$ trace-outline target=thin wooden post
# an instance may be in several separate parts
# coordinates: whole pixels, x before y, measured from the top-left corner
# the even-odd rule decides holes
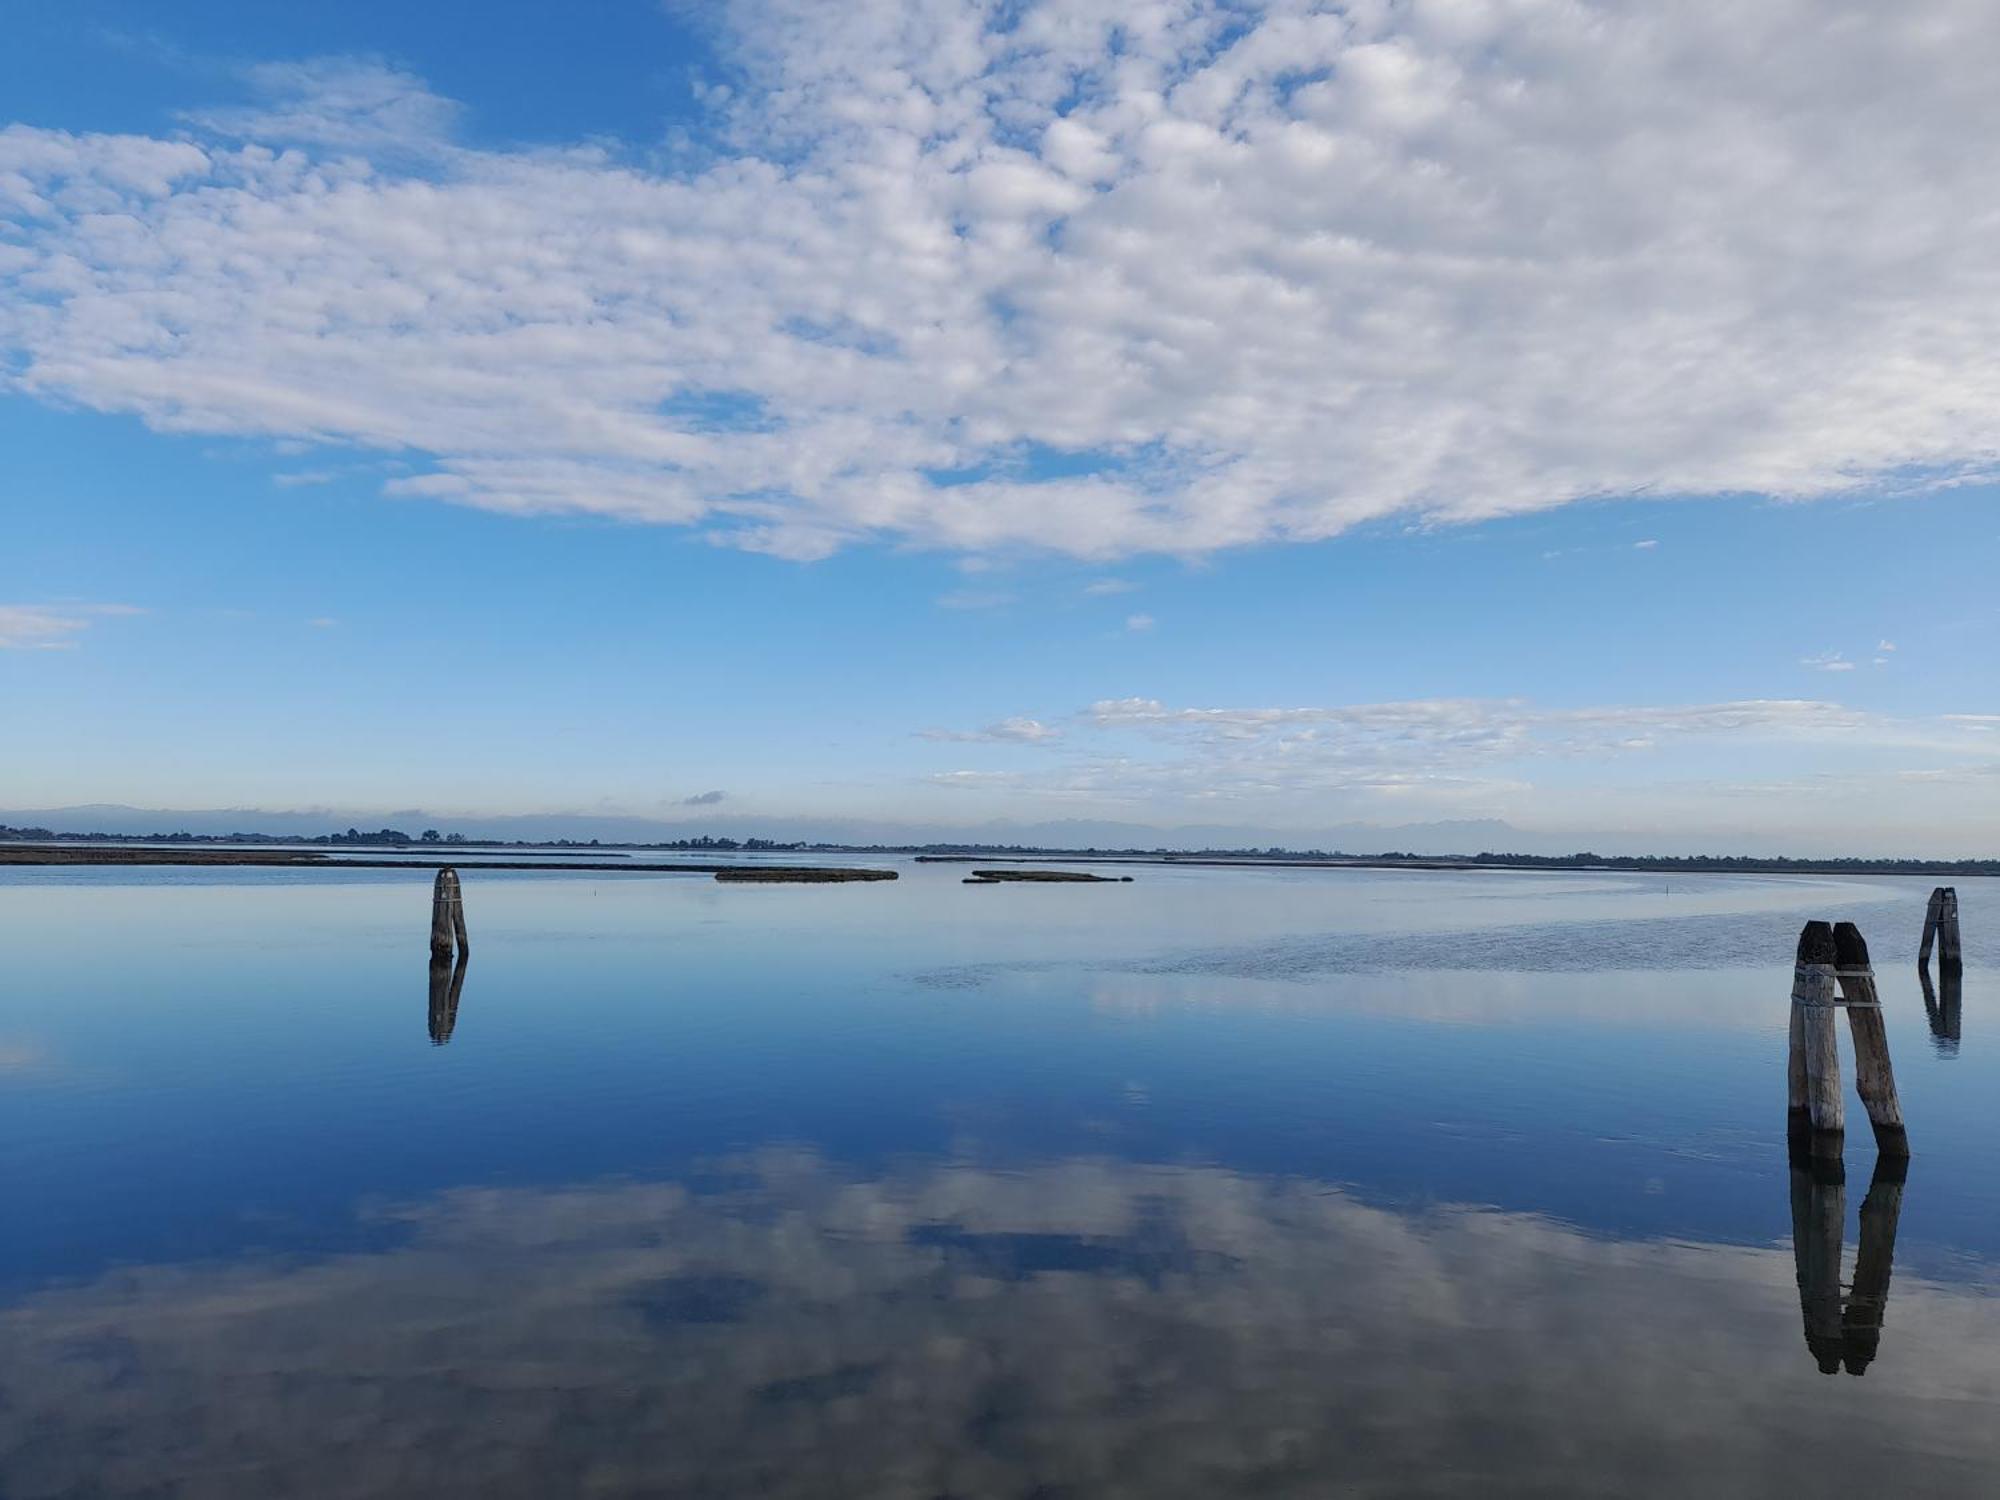
[[[1928,967],[1938,929],[1944,893],[1944,887],[1934,888],[1928,901],[1920,945],[1919,968]]]
[[[1908,1160],[1884,1153],[1879,1158],[1859,1215],[1859,1241],[1852,1287],[1842,1318],[1845,1368],[1849,1374],[1860,1377],[1878,1353],[1891,1277],[1894,1251]]]
[[[1866,943],[1853,922],[1840,922],[1832,929],[1836,955],[1836,974],[1847,1012],[1855,1055],[1857,1091],[1868,1114],[1880,1153],[1907,1158],[1909,1149],[1889,1053],[1886,1028]]]
[[[1802,1159],[1795,1156],[1790,1173],[1796,1280],[1800,1296],[1805,1341],[1821,1373],[1838,1373],[1845,1346],[1840,1280],[1845,1209],[1844,1170],[1839,1160]]]
[[[1836,950],[1832,928],[1824,920],[1805,923],[1798,943],[1792,999],[1791,1035],[1794,1051],[1788,1070],[1789,1131],[1795,1140],[1799,1134],[1798,1112],[1802,1095],[1812,1156],[1839,1158],[1843,1145],[1844,1113],[1835,1022]],[[1803,1089],[1791,1083],[1803,1073]]]
[[[469,944],[463,909],[462,892],[458,875],[454,868],[450,873],[451,900],[450,904],[454,939],[461,965],[469,953]]]
[[[430,944],[433,958],[451,958],[455,943],[460,954],[468,951],[459,878],[454,868],[444,867],[438,870],[434,883],[432,922]]]
[[[1941,889],[1937,937],[1939,976],[1962,974],[1962,964],[1958,915],[1958,903],[1955,888],[1947,887]]]

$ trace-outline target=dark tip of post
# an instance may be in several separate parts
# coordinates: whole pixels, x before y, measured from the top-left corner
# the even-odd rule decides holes
[[[1833,964],[1838,960],[1833,929],[1827,922],[1819,920],[1805,922],[1798,941],[1797,962],[1803,964]]]
[[[1845,968],[1870,966],[1870,958],[1865,940],[1854,923],[1845,921],[1834,924],[1833,937],[1838,965]]]

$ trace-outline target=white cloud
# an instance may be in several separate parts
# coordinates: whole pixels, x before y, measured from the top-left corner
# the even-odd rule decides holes
[[[1800,659],[1800,665],[1816,670],[1830,672],[1845,672],[1854,670],[1856,664],[1839,652],[1827,651]]]
[[[1138,586],[1130,581],[1114,577],[1095,580],[1084,586],[1083,592],[1086,597],[1100,597],[1113,596],[1134,591]]]
[[[1125,623],[1126,629],[1131,632],[1140,633],[1152,630],[1157,622],[1153,616],[1142,613],[1135,613],[1127,617]]]
[[[257,109],[192,114],[185,140],[9,128],[0,138],[0,363],[17,390],[143,416],[157,426],[428,455],[434,471],[394,490],[519,514],[570,512],[702,527],[726,543],[806,559],[866,536],[979,552],[1027,544],[1096,558],[1322,537],[1390,513],[1459,521],[1631,493],[1815,495],[1991,472],[2000,460],[2000,221],[1964,211],[1993,197],[2000,12],[1975,0],[1778,0],[1633,7],[1596,0],[1426,0],[1332,10],[1192,0],[1143,8],[975,0],[741,0],[725,10],[732,86],[706,90],[715,126],[699,168],[668,173],[590,147],[505,151],[454,144],[451,103],[384,65],[335,59],[263,67]]]
[[[114,604],[72,604],[66,605],[0,604],[0,649],[66,649],[76,646],[78,636],[88,629],[94,619],[109,616],[127,616],[142,613],[137,607]]]
[[[1059,738],[1062,733],[1060,729],[1033,718],[1011,717],[972,731],[958,731],[943,729],[928,729],[920,732],[921,738],[949,742],[1037,743]]]
[[[1654,550],[1660,545],[1656,539],[1644,539],[1632,543],[1634,550]]]
[[[1881,653],[1893,653],[1898,649],[1895,643],[1886,639],[1878,640],[1878,643],[1876,650]]]

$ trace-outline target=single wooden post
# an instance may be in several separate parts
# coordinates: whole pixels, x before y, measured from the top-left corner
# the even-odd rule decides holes
[[[463,909],[462,890],[457,872],[453,868],[450,872],[451,911],[453,934],[461,966],[469,952],[469,943]]]
[[[1879,1157],[1870,1185],[1861,1207],[1857,1257],[1851,1291],[1842,1318],[1845,1368],[1850,1375],[1861,1376],[1878,1352],[1892,1270],[1894,1251],[1908,1160],[1885,1153]]]
[[[462,895],[457,872],[450,866],[438,870],[434,883],[432,924],[430,944],[433,957],[449,959],[456,944],[461,955],[467,951],[466,932],[462,910]]]
[[[1941,888],[1937,932],[1938,965],[1940,976],[1962,974],[1962,967],[1958,913],[1958,901],[1954,887]]]
[[[1835,1022],[1836,950],[1832,928],[1824,920],[1806,922],[1799,938],[1792,995],[1794,1047],[1801,1058],[1788,1065],[1788,1084],[1803,1068],[1803,1094],[1812,1156],[1839,1158],[1843,1145],[1844,1113]],[[1790,1132],[1797,1137],[1797,1094],[1791,1094]]]
[[[1888,1048],[1885,1023],[1865,941],[1853,922],[1840,922],[1833,927],[1837,978],[1847,1009],[1855,1055],[1857,1091],[1868,1114],[1880,1152],[1892,1156],[1907,1157],[1909,1150]]]
[[[466,969],[466,955],[461,951],[455,965],[447,957],[433,956],[429,964],[428,1033],[433,1045],[441,1046],[449,1042],[454,1031]]]
[[[1944,887],[1934,888],[1928,901],[1920,945],[1919,968],[1928,967],[1938,929],[1944,893]]]
[[[1845,1208],[1844,1171],[1839,1160],[1805,1159],[1794,1157],[1790,1173],[1796,1279],[1799,1291],[1806,1344],[1822,1374],[1838,1373],[1845,1348],[1840,1279]]]

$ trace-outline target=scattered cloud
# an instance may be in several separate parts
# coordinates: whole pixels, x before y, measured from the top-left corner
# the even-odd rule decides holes
[[[77,645],[77,639],[97,618],[136,615],[144,612],[135,606],[116,604],[0,604],[0,649],[26,649],[35,650],[68,649]]]
[[[1498,816],[1500,804],[1534,790],[1536,776],[1555,763],[1616,765],[1642,758],[1651,777],[1659,774],[1657,757],[1677,747],[1729,744],[1732,757],[1765,746],[1774,760],[1796,767],[1805,753],[1823,770],[1828,757],[1962,757],[1981,766],[1991,760],[1999,721],[1964,714],[1901,719],[1818,700],[1760,699],[1659,706],[1548,707],[1517,699],[1433,699],[1325,706],[1215,707],[1172,706],[1150,697],[1099,700],[1075,716],[1061,740],[1043,720],[1055,759],[1033,773],[1009,773],[1004,783],[1016,791],[1075,802],[1174,805],[1269,799],[1292,804],[1324,794],[1364,794],[1378,804],[1413,799]],[[933,779],[949,785],[985,786],[988,773],[954,772]],[[984,739],[988,735],[932,732],[932,739]]]
[[[1024,717],[1013,717],[996,722],[978,730],[962,731],[931,729],[920,731],[920,737],[936,741],[954,742],[1039,743],[1061,737],[1061,730],[1036,719]]]
[[[1112,596],[1136,591],[1137,585],[1125,579],[1112,577],[1094,580],[1084,587],[1083,592],[1087,597],[1099,597]]]
[[[1634,550],[1656,550],[1660,543],[1655,539],[1642,539],[1632,544]]]
[[[1827,651],[1800,659],[1800,665],[1815,670],[1830,672],[1845,672],[1854,670],[1856,664],[1839,652]]]
[[[1876,650],[1881,653],[1893,653],[1898,649],[1895,643],[1886,639],[1878,640],[1878,643]]]
[[[433,93],[421,79],[371,58],[333,57],[296,62],[273,62],[250,66],[242,74],[259,102],[245,108],[186,111],[186,122],[205,134],[239,141],[327,148],[335,152],[374,151],[394,156],[443,144],[461,111],[458,105]]]
[[[1133,613],[1126,618],[1125,627],[1129,632],[1140,633],[1152,630],[1156,624],[1155,618],[1149,614],[1141,613]]]
[[[696,149],[669,170],[609,147],[475,149],[453,136],[457,106],[411,75],[369,58],[274,62],[253,69],[254,106],[191,112],[173,137],[0,128],[0,358],[15,391],[143,417],[158,428],[417,455],[428,467],[391,491],[520,515],[567,512],[694,527],[728,545],[804,559],[868,537],[977,553],[1023,545],[1097,559],[1322,538],[1383,516],[1452,523],[1619,495],[1755,493],[1801,498],[1990,475],[2000,459],[2000,303],[1990,291],[2000,220],[1963,211],[1991,197],[2000,14],[1962,0],[1783,0],[1632,6],[1597,0],[1310,7],[1198,0],[1144,9],[955,0],[858,6],[739,0],[718,10],[730,87],[706,87]]]
[[[1015,595],[1007,591],[991,590],[961,589],[941,595],[934,601],[938,607],[960,611],[973,611],[1000,608],[1015,602]]]
[[[722,803],[726,798],[726,792],[718,789],[695,794],[681,799],[681,805],[690,806],[711,806]]]
[[[341,623],[337,618],[328,616],[317,616],[309,618],[306,622],[310,627],[321,629],[330,629],[335,628]]]
[[[325,485],[333,482],[338,477],[330,470],[282,472],[272,475],[272,483],[281,488],[294,488]]]

